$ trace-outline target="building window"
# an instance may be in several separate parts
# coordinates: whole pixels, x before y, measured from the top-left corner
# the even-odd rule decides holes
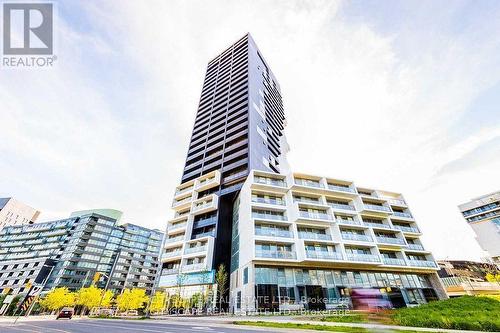
[[[247,284],[248,282],[248,267],[246,267],[245,269],[244,267],[243,276],[243,284]]]

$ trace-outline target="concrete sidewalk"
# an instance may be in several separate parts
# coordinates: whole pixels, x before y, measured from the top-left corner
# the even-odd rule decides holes
[[[326,322],[311,320],[300,320],[296,319],[292,316],[208,316],[204,317],[190,316],[167,316],[160,318],[156,318],[153,320],[166,320],[178,322],[188,322],[192,323],[195,321],[201,323],[213,323],[230,324],[236,321],[260,321],[280,323],[285,323],[308,324],[330,326],[356,327],[374,330],[393,330],[431,332],[462,333],[466,332],[471,333],[484,333],[484,331],[477,331],[455,330],[446,329],[428,328],[401,326],[366,323],[352,323],[330,322]]]

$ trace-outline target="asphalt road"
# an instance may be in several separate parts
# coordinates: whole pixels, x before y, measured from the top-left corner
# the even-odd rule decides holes
[[[14,324],[10,323],[0,323],[0,333],[17,333],[28,332],[51,333],[155,333],[217,333],[221,332],[228,333],[263,332],[263,329],[254,329],[243,326],[244,327],[206,323],[188,323],[182,324],[163,321],[157,321],[153,322],[149,321],[131,320],[95,320],[91,319],[87,320],[62,320],[27,321]],[[266,332],[284,332],[279,330],[273,331],[265,328]]]

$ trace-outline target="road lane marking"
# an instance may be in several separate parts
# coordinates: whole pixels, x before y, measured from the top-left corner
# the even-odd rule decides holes
[[[71,333],[70,331],[62,330],[63,329],[58,329],[50,327],[42,326],[38,326],[31,324],[26,324],[26,323],[23,325],[34,327],[41,329],[43,329],[43,330],[39,332],[45,332],[45,330],[51,330],[60,332],[65,333]]]
[[[83,325],[92,326],[96,326],[102,328],[105,326],[106,327],[118,328],[131,330],[138,331],[152,332],[169,333],[173,333],[173,332],[162,330],[153,330],[141,328],[131,327],[122,326],[110,325],[98,325],[94,324],[84,323],[79,322],[78,324]],[[132,324],[135,325],[137,324]]]

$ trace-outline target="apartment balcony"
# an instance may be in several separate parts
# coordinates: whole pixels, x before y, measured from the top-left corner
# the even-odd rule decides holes
[[[362,234],[355,234],[345,233],[341,233],[341,236],[343,240],[354,241],[371,242],[373,241],[371,237],[371,236],[366,235]]]
[[[408,265],[411,266],[416,267],[435,268],[437,267],[436,263],[434,261],[426,260],[413,260],[409,259],[408,261]]]
[[[200,233],[195,235],[194,234],[192,239],[199,239],[207,237],[215,237],[215,230],[210,230],[212,231],[206,231],[208,232]]]
[[[355,211],[356,210],[354,206],[346,204],[331,203],[327,204],[332,208],[336,210],[353,211]]]
[[[350,187],[340,186],[341,185],[328,184],[328,189],[335,191],[351,193],[356,193],[356,190]]]
[[[180,223],[169,225],[167,229],[169,229],[166,231],[172,231],[182,229],[186,227],[187,226],[187,222],[183,222],[185,223]]]
[[[197,220],[193,222],[193,228],[199,228],[207,226],[215,225],[217,223],[217,219],[216,216],[215,216],[207,218],[198,220]]]
[[[404,240],[399,238],[386,237],[380,236],[376,236],[376,239],[378,243],[388,244],[395,245],[404,245],[406,244]]]
[[[404,259],[396,258],[391,258],[381,257],[383,258],[383,262],[385,265],[398,266],[406,266],[406,261],[405,263]]]
[[[210,172],[210,176],[206,175],[203,177],[207,177],[197,181],[194,186],[195,190],[199,192],[204,191],[213,187],[220,185],[220,183],[221,175],[219,171],[215,171],[211,173]]]
[[[294,179],[294,184],[297,185],[306,187],[311,188],[320,189],[324,189],[324,186],[318,181],[309,181],[301,179]]]
[[[170,244],[170,243],[174,243],[182,241],[185,239],[185,235],[183,234],[180,236],[179,236],[168,238],[165,240],[165,243]]]
[[[256,198],[252,198],[252,203],[256,203],[260,204],[271,205],[285,206],[285,201],[281,199],[263,198],[258,197]]]
[[[179,273],[179,267],[176,268],[164,269],[161,271],[161,275],[171,275]]]
[[[420,244],[407,244],[405,247],[411,250],[420,251],[425,251],[424,247]]]
[[[342,254],[338,252],[324,251],[314,251],[306,250],[306,257],[312,259],[334,260],[343,260]]]
[[[197,271],[201,271],[206,270],[206,264],[204,263],[199,263],[195,264],[185,265],[182,267],[182,272],[188,272]]]
[[[201,214],[216,210],[218,206],[218,196],[214,194],[209,195],[211,196],[204,197],[197,200],[193,202],[193,205],[191,211],[194,214]]]
[[[303,198],[294,198],[294,202],[295,202],[312,205],[319,205],[324,206],[320,199],[315,200],[311,199]]]
[[[404,232],[413,233],[421,233],[419,229],[418,228],[409,226],[393,225],[395,230],[396,229]]]
[[[180,250],[176,250],[178,251],[164,252],[162,255],[162,259],[165,259],[177,257],[182,255],[182,251]]]
[[[272,214],[256,212],[252,212],[252,218],[262,220],[282,221],[287,221],[287,219],[285,215],[281,214]]]
[[[176,190],[175,195],[174,193],[174,198],[187,194],[193,191],[193,186],[190,186],[185,188]]]
[[[299,218],[301,219],[316,220],[320,220],[330,222],[328,221],[333,221],[333,217],[330,215],[326,213],[321,213],[305,211],[299,211]]]
[[[255,231],[255,235],[259,236],[274,237],[293,238],[293,234],[292,232],[288,230],[272,229],[266,229],[256,228]]]
[[[331,235],[327,234],[323,234],[310,232],[303,232],[299,231],[298,234],[300,239],[317,240],[327,241],[331,241],[332,239]]]
[[[391,229],[393,228],[389,225],[384,224],[382,223],[364,222],[363,221],[364,225],[369,226],[374,228],[383,229]]]
[[[377,263],[380,262],[380,258],[378,255],[368,254],[348,253],[346,255],[347,260],[351,261],[368,262],[373,262]]]
[[[271,188],[274,190],[279,190],[279,191],[284,193],[287,189],[287,185],[285,181],[286,180],[255,175],[254,178],[253,185],[252,183],[252,188],[261,189],[267,189]]]
[[[396,217],[401,218],[413,220],[413,218],[412,214],[404,212],[393,211],[392,214],[394,216],[398,216]]]
[[[372,204],[364,203],[363,204],[363,210],[376,212],[379,213],[388,214],[392,213],[392,211],[389,207],[385,206]]]
[[[296,259],[296,255],[295,252],[287,251],[262,251],[256,250],[255,254],[256,258],[283,259],[287,259],[292,260]]]
[[[184,252],[184,254],[190,254],[197,253],[206,252],[207,248],[208,248],[207,245],[202,245],[204,246],[188,247],[186,248]]]
[[[407,207],[407,205],[405,201],[401,199],[387,199],[388,203],[392,206],[405,207]]]
[[[338,219],[337,217],[336,222],[340,224],[352,225],[359,226],[363,226],[363,225],[360,221],[354,220],[347,220],[339,218]]]

